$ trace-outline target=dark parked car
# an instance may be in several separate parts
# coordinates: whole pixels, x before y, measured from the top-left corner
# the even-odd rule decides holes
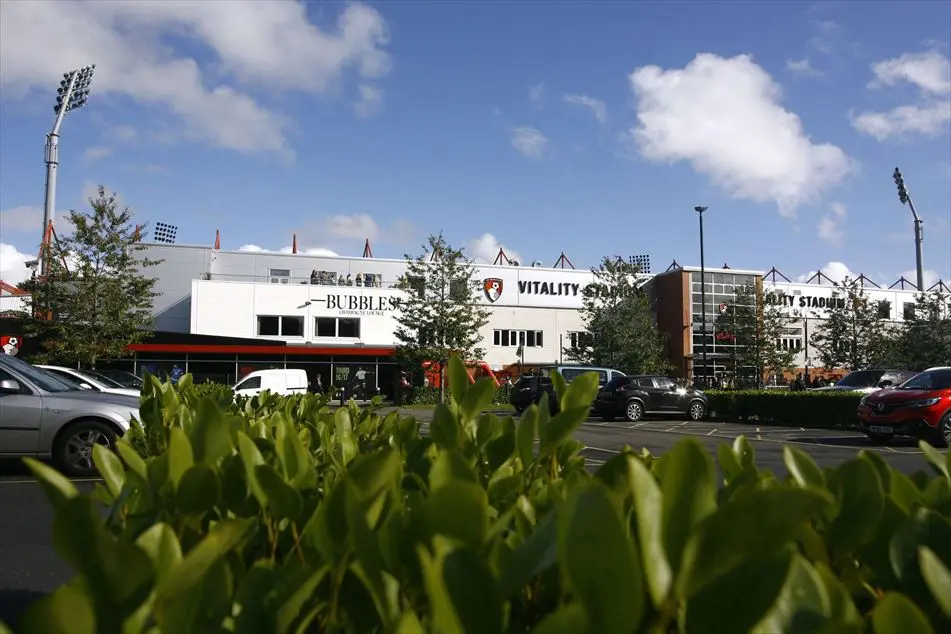
[[[554,395],[554,388],[550,376],[532,376],[526,375],[519,378],[512,388],[510,394],[510,402],[519,415],[531,405],[539,403],[543,394],[548,393],[550,409],[557,410],[557,400]]]
[[[882,389],[896,386],[915,376],[917,372],[905,370],[881,370],[867,369],[850,372],[834,385],[817,388],[811,391],[847,391],[862,392],[867,394]]]
[[[708,399],[704,393],[695,389],[686,389],[679,386],[670,378],[662,376],[633,376],[629,377],[617,377],[599,390],[591,412],[607,421],[622,417],[631,422],[639,421],[645,414],[682,414],[695,421],[703,420],[708,410]]]

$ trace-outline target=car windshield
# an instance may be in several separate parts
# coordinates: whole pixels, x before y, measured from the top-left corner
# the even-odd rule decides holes
[[[923,372],[913,377],[901,385],[898,389],[905,390],[938,390],[951,389],[951,369],[942,369]]]
[[[79,391],[81,389],[78,385],[61,378],[51,373],[31,365],[20,359],[7,355],[0,355],[0,365],[8,368],[14,372],[19,374],[45,391],[54,393]]]
[[[84,377],[97,382],[110,389],[124,388],[125,386],[110,378],[97,372],[89,370],[76,370],[76,373]]]
[[[877,385],[884,374],[884,371],[879,371],[867,370],[865,371],[855,371],[848,374],[835,384],[836,387],[853,387],[857,388],[868,387],[873,387]]]

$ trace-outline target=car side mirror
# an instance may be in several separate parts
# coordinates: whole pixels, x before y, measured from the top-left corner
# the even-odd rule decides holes
[[[886,388],[891,386],[894,384],[893,381],[889,380],[882,380],[878,385],[879,388]]]
[[[0,393],[18,393],[22,390],[20,384],[17,380],[11,379],[2,379],[0,382]]]
[[[79,387],[85,390],[92,390],[92,386],[89,384],[84,382],[79,384]]]

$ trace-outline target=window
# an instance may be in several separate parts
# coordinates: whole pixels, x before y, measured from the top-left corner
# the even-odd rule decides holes
[[[543,331],[525,330],[493,330],[493,345],[500,347],[514,347],[521,346],[536,348],[544,346]]]
[[[887,300],[881,300],[878,304],[878,317],[884,319],[889,319],[891,315],[891,303]]]
[[[273,268],[269,270],[270,283],[280,283],[287,284],[290,279],[290,269],[281,269]]]
[[[636,384],[640,387],[653,388],[654,386],[653,379],[649,377],[638,377],[636,380]]]
[[[356,338],[360,338],[360,320],[353,318],[342,318],[337,320],[338,322],[338,330],[337,337]]]
[[[425,280],[421,277],[407,276],[404,281],[405,284],[408,289],[414,292],[421,297],[425,294]]]
[[[256,389],[261,389],[261,376],[257,376],[246,379],[234,387],[235,391],[239,390]]]
[[[592,338],[590,333],[583,331],[568,332],[569,348],[580,349],[591,347],[592,343]]]
[[[316,337],[360,338],[360,318],[338,318],[318,317],[315,321],[315,329]]]
[[[259,315],[257,318],[258,322],[257,326],[257,335],[262,336],[304,337],[304,318],[301,316],[267,316]]]
[[[469,280],[463,278],[450,281],[449,292],[451,297],[467,298],[469,294]]]
[[[802,338],[784,337],[779,339],[778,346],[784,350],[788,350],[797,351],[802,349]]]
[[[903,318],[906,320],[914,320],[916,317],[916,302],[904,302],[903,305]]]
[[[669,389],[675,385],[673,381],[669,378],[665,377],[657,377],[653,379],[653,380],[656,387],[660,389]]]

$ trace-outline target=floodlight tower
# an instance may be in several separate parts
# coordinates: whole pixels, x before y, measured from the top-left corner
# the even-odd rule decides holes
[[[900,202],[904,205],[907,204],[913,214],[915,235],[916,265],[917,287],[920,292],[924,292],[923,263],[922,253],[923,231],[922,221],[915,208],[912,200],[908,192],[901,173],[897,166],[893,173],[893,179],[896,185]]]
[[[58,168],[59,133],[64,117],[68,111],[80,108],[86,105],[95,65],[89,65],[63,74],[54,108],[56,116],[52,129],[46,136],[45,154],[46,172],[46,183],[43,228],[43,238],[45,242],[47,230],[54,220],[56,187]],[[41,257],[41,274],[46,276],[48,268],[48,257]]]

